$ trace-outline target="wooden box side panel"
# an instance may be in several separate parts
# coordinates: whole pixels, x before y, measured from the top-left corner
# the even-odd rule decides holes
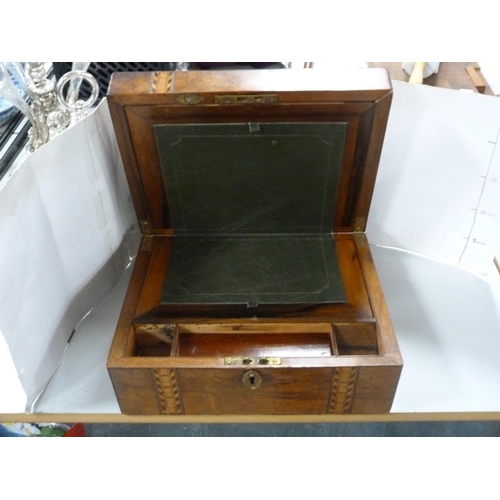
[[[108,368],[113,368],[115,363],[125,356],[130,356],[134,348],[135,340],[133,334],[132,324],[137,315],[138,305],[148,268],[151,255],[150,244],[152,244],[152,238],[143,238],[134,264],[131,277],[127,291],[109,353],[107,363]]]
[[[161,414],[159,400],[153,375],[151,369],[121,368],[108,368],[108,370],[122,413],[136,415],[156,415]]]
[[[377,321],[378,341],[381,354],[390,356],[393,362],[402,366],[403,362],[394,330],[385,299],[378,275],[366,236],[363,233],[358,235],[354,235],[360,263],[367,291],[374,316]]]
[[[402,368],[402,364],[393,366],[365,367],[359,368],[354,396],[350,413],[357,414],[381,414],[390,412],[396,391]]]
[[[366,225],[366,220],[368,216],[373,195],[381,155],[386,131],[392,98],[392,92],[377,101],[373,109],[373,119],[369,133],[368,141],[368,145],[366,149],[366,156],[364,159],[364,174],[361,183],[361,187],[357,204],[357,212],[356,219],[359,223],[355,225],[355,231],[365,231]]]

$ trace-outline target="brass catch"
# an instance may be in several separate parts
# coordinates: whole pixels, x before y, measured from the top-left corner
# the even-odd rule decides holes
[[[253,365],[266,366],[279,365],[282,363],[282,359],[277,357],[264,357],[260,358],[246,357],[228,357],[224,358],[224,365],[232,365],[241,366],[239,365],[248,366],[255,366]]]
[[[217,104],[248,104],[269,103],[273,103],[277,102],[277,94],[259,94],[257,95],[222,95],[214,97]]]

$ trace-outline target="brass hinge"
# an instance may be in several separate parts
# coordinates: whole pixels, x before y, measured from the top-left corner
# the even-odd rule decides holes
[[[146,235],[153,235],[153,229],[151,221],[147,220],[141,220],[140,223],[141,229],[143,234]]]
[[[142,252],[149,252],[152,250],[154,239],[151,235],[145,235],[142,239],[140,250]]]
[[[353,235],[354,240],[358,248],[359,247],[364,247],[368,246],[368,242],[365,234],[361,232],[355,232]]]
[[[366,218],[364,217],[359,217],[357,218],[356,218],[354,226],[354,233],[363,233],[365,229],[366,223]]]

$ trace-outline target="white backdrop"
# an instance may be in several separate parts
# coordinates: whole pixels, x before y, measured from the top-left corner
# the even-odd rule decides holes
[[[110,119],[107,103],[103,102],[93,114],[27,158],[3,184],[0,194],[0,329],[9,347],[16,368],[30,404],[50,380],[61,359],[72,331],[85,314],[109,292],[121,275],[135,250],[121,244],[126,232],[136,222]]]
[[[500,99],[497,97],[393,81],[394,95],[367,228],[367,233],[370,243],[412,251],[450,264],[459,265],[484,275],[490,270],[495,253],[500,243],[500,146],[498,142],[500,127]]]

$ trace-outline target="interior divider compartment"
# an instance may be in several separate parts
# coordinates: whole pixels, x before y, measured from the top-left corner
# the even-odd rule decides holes
[[[233,356],[248,357],[309,357],[338,356],[338,351],[332,325],[326,323],[222,323],[163,325],[135,325],[137,356],[193,357],[229,357]]]
[[[140,324],[138,325],[134,325],[135,341],[135,356],[161,357],[170,357],[172,352],[172,346],[177,326],[173,324]]]
[[[172,356],[189,357],[307,357],[336,356],[338,353],[333,333],[332,325],[328,323],[304,323],[300,324],[282,323],[270,323],[242,324],[235,324],[179,325],[172,350]]]
[[[377,336],[377,321],[374,319],[369,321],[349,322],[334,322],[334,335],[337,344],[339,355],[375,355],[380,354],[379,344]]]
[[[326,323],[217,323],[195,324],[153,324],[135,325],[136,351],[137,356],[186,357],[268,356],[291,357],[310,357],[348,355],[376,355],[380,353],[377,337],[376,320],[352,323]]]

